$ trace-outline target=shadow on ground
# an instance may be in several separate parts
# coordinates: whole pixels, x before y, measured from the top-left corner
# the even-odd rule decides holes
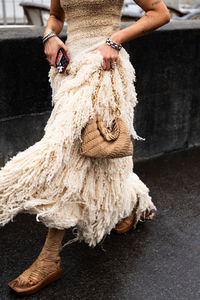
[[[196,148],[186,152],[179,152],[144,162],[135,164],[134,170],[150,189],[152,198],[158,209],[156,219],[138,224],[137,229],[120,236],[113,232],[102,243],[93,248],[83,243],[75,243],[68,246],[61,252],[63,273],[63,277],[45,288],[39,292],[23,299],[77,299],[91,300],[95,299],[138,300],[171,300],[175,299],[184,300],[191,299],[195,300],[200,299],[200,226],[200,149]],[[47,230],[43,224],[35,222],[35,216],[21,214],[3,228],[0,229],[0,236],[1,248],[0,253],[1,267],[0,282],[0,300],[13,299],[22,299],[11,292],[7,286],[8,281],[13,279],[32,263],[39,253],[44,241]],[[69,231],[66,236],[66,240],[73,237]]]

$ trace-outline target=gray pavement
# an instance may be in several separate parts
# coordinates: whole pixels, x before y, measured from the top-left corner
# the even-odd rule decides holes
[[[134,170],[147,185],[150,189],[152,198],[158,209],[156,218],[152,221],[140,222],[136,229],[120,236],[113,232],[100,244],[94,248],[90,248],[86,243],[74,243],[65,248],[61,254],[62,259],[63,277],[37,293],[24,299],[77,299],[91,300],[95,299],[138,300],[171,300],[176,299],[181,300],[200,299],[200,201],[200,148],[195,148],[185,152],[178,152],[144,162],[135,164]],[[21,299],[7,287],[7,283],[18,275],[31,264],[38,254],[43,244],[47,230],[44,225],[35,221],[35,215],[21,214],[3,228],[0,229],[0,264],[1,268],[0,279],[0,300],[13,299]],[[67,232],[65,239],[72,238],[71,232]]]

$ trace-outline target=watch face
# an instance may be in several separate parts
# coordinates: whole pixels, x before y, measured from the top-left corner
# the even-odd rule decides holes
[[[69,62],[69,60],[68,56],[66,56],[63,48],[60,48],[58,51],[56,59],[56,66],[58,70],[59,73],[63,73],[67,66]]]

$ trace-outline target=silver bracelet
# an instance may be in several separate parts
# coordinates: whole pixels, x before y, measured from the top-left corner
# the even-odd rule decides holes
[[[42,38],[43,44],[50,38],[57,35],[56,34],[56,33],[52,31],[50,32]]]
[[[114,42],[108,38],[107,37],[106,42],[107,44],[113,48],[119,51],[122,47],[122,45],[120,44],[118,44]]]

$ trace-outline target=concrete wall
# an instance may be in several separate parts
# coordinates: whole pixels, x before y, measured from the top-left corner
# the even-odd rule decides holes
[[[138,94],[138,104],[135,111],[135,127],[139,135],[146,138],[146,141],[135,141],[135,160],[140,160],[163,154],[174,150],[188,148],[200,144],[200,74],[199,70],[200,62],[200,24],[197,20],[190,22],[172,22],[155,31],[147,36],[136,39],[123,45],[130,54],[130,59],[136,70],[136,90]],[[41,37],[43,33],[43,28],[31,26],[20,28],[0,28],[0,52],[1,58],[0,80],[0,165],[4,165],[7,160],[18,152],[23,150],[40,139],[44,133],[44,127],[52,109],[51,102],[51,91],[48,79],[49,64],[45,58]],[[66,27],[60,35],[64,41]],[[128,25],[122,24],[122,28]]]
[[[127,43],[126,47],[136,71],[136,87],[139,102],[135,111],[135,125],[137,130],[140,135],[146,138],[146,142],[137,142],[136,153],[136,157],[140,159],[151,157],[175,150],[182,149],[194,146],[200,145],[200,21],[186,22],[174,21],[150,34]]]

